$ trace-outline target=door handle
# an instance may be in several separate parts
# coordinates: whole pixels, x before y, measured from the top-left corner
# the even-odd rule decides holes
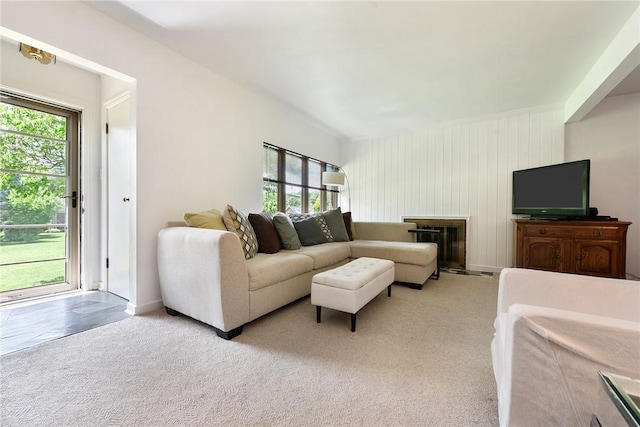
[[[60,198],[70,198],[72,203],[72,208],[77,208],[77,192],[75,191],[73,191],[71,196],[63,196]]]
[[[123,197],[123,202],[129,202],[130,200],[131,199],[127,197]]]

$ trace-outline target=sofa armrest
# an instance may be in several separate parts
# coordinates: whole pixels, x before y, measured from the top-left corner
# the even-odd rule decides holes
[[[370,240],[393,241],[414,242],[416,241],[416,237],[414,233],[410,233],[409,230],[414,229],[418,226],[414,223],[406,222],[353,222],[356,230],[356,236],[358,240]]]
[[[516,425],[589,425],[590,416],[595,412],[596,395],[598,388],[597,370],[604,370],[632,377],[640,376],[640,323],[593,315],[543,307],[515,304],[510,307],[506,320],[504,347],[497,350],[502,352],[502,357],[494,359],[494,370],[500,370],[498,389],[500,420],[501,426]]]
[[[226,332],[243,325],[249,321],[249,288],[245,257],[237,235],[231,232],[187,227],[170,227],[160,231],[158,237],[158,264],[160,285],[164,306],[206,323]]]
[[[618,279],[604,278],[580,275],[515,268],[507,268],[502,270],[499,281],[498,300],[497,310],[498,314],[508,311],[510,306],[514,304],[526,304],[561,309],[631,321],[640,322],[640,282]]]

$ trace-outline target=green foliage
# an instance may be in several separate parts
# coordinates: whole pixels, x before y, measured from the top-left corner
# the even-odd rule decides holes
[[[0,111],[0,127],[4,130],[0,134],[0,202],[0,220],[4,224],[20,225],[25,224],[45,224],[55,221],[55,213],[64,206],[61,198],[65,193],[66,147],[66,134],[67,122],[66,118],[26,108],[2,103]],[[37,238],[42,229],[21,228],[19,229],[5,229],[3,241],[29,241]],[[9,133],[5,130],[20,132],[21,134]]]
[[[275,184],[264,182],[263,187],[263,211],[267,212],[274,213],[278,211],[277,198],[277,187]]]
[[[319,192],[316,196],[316,198],[313,202],[312,204],[312,208],[313,212],[322,212],[321,199]]]

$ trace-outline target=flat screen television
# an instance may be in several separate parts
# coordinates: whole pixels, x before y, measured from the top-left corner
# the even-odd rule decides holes
[[[584,160],[514,171],[513,174],[513,185],[512,214],[523,214],[541,218],[559,218],[584,217],[589,215],[590,160]]]

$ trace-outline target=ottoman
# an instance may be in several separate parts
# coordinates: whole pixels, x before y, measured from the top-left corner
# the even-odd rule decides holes
[[[316,306],[317,323],[321,323],[321,308],[324,307],[351,313],[351,331],[355,333],[356,325],[356,313],[383,290],[387,288],[389,298],[391,294],[391,285],[394,281],[395,269],[393,261],[375,258],[361,257],[337,268],[313,275],[311,289],[311,304]]]

